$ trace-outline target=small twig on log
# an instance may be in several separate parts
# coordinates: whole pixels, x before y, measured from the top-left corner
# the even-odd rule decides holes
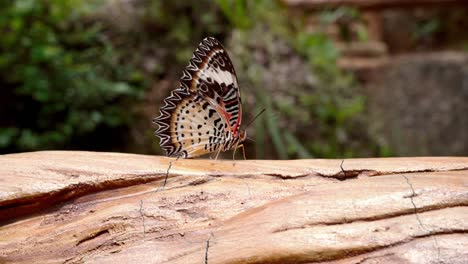
[[[166,172],[165,178],[162,186],[161,189],[164,189],[164,188],[166,185],[170,170],[172,168],[172,164],[173,162],[178,160],[181,157],[177,157],[176,160],[172,160],[169,162],[169,166]],[[157,193],[160,189],[159,187],[156,191]]]
[[[341,161],[340,168],[344,175],[344,178],[346,178],[346,172],[343,167],[344,161],[344,159]]]

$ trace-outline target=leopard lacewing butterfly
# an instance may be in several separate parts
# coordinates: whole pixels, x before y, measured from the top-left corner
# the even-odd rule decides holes
[[[195,51],[188,65],[183,72],[180,82],[180,86],[172,92],[170,96],[165,99],[159,116],[152,121],[159,126],[155,133],[160,139],[160,147],[165,150],[167,156],[175,157],[190,158],[214,152],[218,155],[220,151],[228,151],[243,147],[242,143],[246,138],[246,132],[240,129],[242,114],[240,92],[236,74],[232,63],[226,51],[220,43],[214,37],[208,37],[203,40]]]

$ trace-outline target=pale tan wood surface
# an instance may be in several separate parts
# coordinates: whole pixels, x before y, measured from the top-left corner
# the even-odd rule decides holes
[[[178,160],[154,156],[113,153],[49,151],[4,155],[0,156],[0,263],[232,263],[465,263],[468,258],[468,157],[391,158],[332,160],[248,161]],[[166,186],[161,186],[172,161]]]

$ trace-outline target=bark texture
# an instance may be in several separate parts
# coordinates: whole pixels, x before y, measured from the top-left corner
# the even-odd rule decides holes
[[[186,160],[152,156],[112,153],[50,151],[4,155],[0,159],[0,263],[295,263],[468,263],[468,157],[350,159],[342,160],[298,160],[280,161],[254,160],[240,161]],[[167,174],[167,184],[162,187]]]

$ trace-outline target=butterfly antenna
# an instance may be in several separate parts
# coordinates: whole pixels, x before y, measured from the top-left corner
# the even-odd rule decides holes
[[[260,115],[264,113],[266,109],[264,107],[252,120],[244,127],[246,128],[254,122]]]
[[[255,140],[248,137],[246,137],[246,139],[252,141],[253,142],[257,142]]]

